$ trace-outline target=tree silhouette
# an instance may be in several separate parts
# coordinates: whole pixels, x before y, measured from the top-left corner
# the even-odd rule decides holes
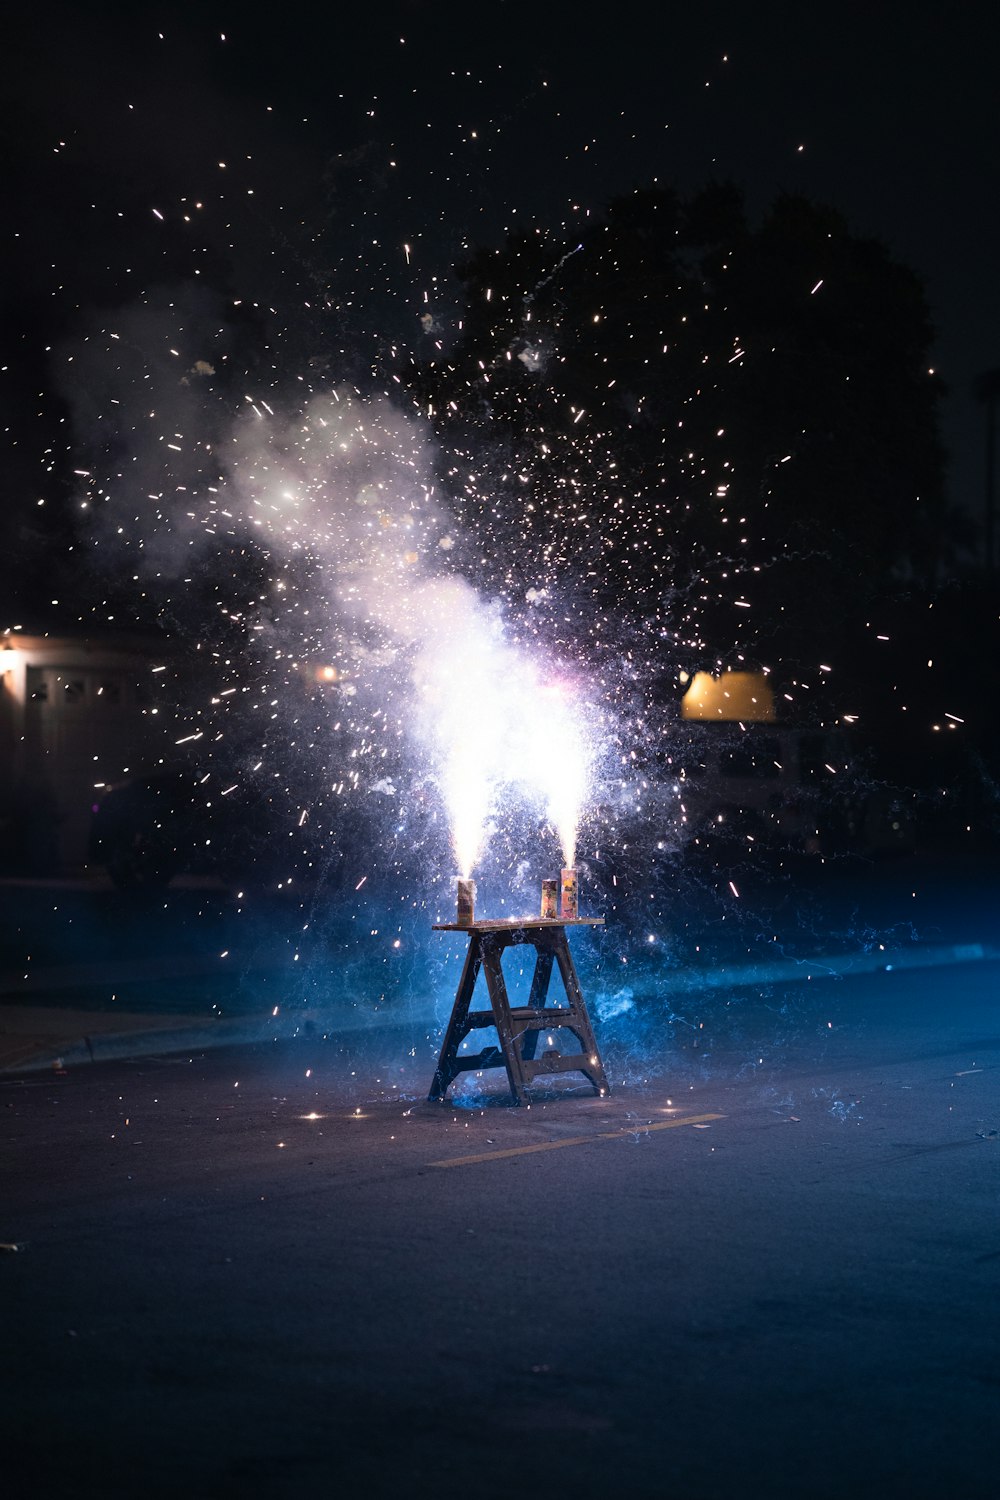
[[[995,565],[996,469],[996,420],[997,406],[1000,399],[1000,369],[994,369],[983,373],[977,378],[975,388],[977,398],[985,404],[986,413],[985,480],[984,537],[984,560],[987,573],[991,575]]]
[[[516,602],[530,588],[574,600],[573,629],[591,648],[612,610],[640,619],[687,654],[808,662],[833,651],[886,588],[931,585],[961,539],[946,501],[937,415],[941,384],[928,369],[932,329],[921,283],[879,244],[853,235],[839,214],[795,196],[781,196],[754,228],[735,187],[717,183],[685,201],[667,189],[647,189],[615,202],[576,241],[536,230],[477,253],[457,270],[465,294],[461,337],[444,355],[404,372],[417,404],[430,415],[450,459],[447,476],[454,503],[472,539],[467,560],[485,584]]]

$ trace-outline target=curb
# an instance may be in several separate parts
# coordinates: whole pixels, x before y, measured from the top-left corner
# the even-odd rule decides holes
[[[853,954],[838,954],[795,959],[780,959],[767,962],[734,966],[721,965],[707,972],[675,971],[669,978],[665,987],[683,993],[705,990],[787,982],[804,982],[816,979],[844,979],[870,974],[1000,959],[1000,948],[980,943],[975,943]]]
[[[397,1016],[385,1010],[325,1017],[304,1015],[284,1020],[209,1020],[203,1025],[150,1030],[86,1034],[60,1043],[44,1042],[22,1059],[0,1063],[0,1077],[53,1069],[64,1070],[77,1066],[229,1047],[361,1033],[392,1024],[437,1025],[433,1014]]]

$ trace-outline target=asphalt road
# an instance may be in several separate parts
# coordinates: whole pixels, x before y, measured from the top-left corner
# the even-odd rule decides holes
[[[0,1285],[4,1393],[0,1421],[5,1496],[200,1497],[608,1495],[709,1500],[899,1496],[977,1500],[995,1496],[1000,1367],[1000,965],[987,962],[716,998],[696,1024],[634,1014],[602,1033],[613,1096],[597,1100],[584,1087],[516,1110],[470,1074],[458,1103],[427,1105],[434,1038],[399,1027],[348,1042],[332,1038],[0,1079],[1,1240]]]

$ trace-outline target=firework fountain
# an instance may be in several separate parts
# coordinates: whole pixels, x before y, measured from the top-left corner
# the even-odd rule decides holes
[[[671,201],[656,190],[599,226],[581,217],[479,265],[467,285],[471,333],[456,318],[449,334],[412,244],[377,243],[420,294],[424,363],[413,380],[381,332],[369,328],[365,376],[352,384],[330,359],[305,360],[301,325],[291,353],[256,380],[258,351],[238,348],[240,310],[203,284],[152,289],[99,320],[64,351],[76,430],[93,440],[81,496],[110,575],[130,563],[136,588],[163,601],[163,618],[189,632],[217,675],[207,701],[187,706],[176,740],[211,759],[242,736],[246,774],[267,781],[269,799],[286,798],[289,823],[321,832],[342,851],[340,885],[373,898],[379,868],[400,874],[413,924],[460,898],[466,916],[508,901],[536,911],[540,879],[560,873],[556,914],[572,918],[588,889],[619,915],[621,968],[672,940],[679,904],[674,872],[699,756],[677,746],[677,715],[661,682],[694,660],[720,668],[704,617],[728,610],[729,664],[741,662],[776,541],[765,524],[780,508],[766,497],[756,522],[746,517],[748,481],[734,477],[725,419],[754,356],[696,284],[647,248],[658,223],[672,244]],[[620,296],[623,264],[636,262],[659,293],[640,307]],[[331,688],[302,709],[301,679],[324,664]],[[740,888],[728,875],[711,886],[731,912]],[[824,686],[826,673],[789,687],[786,700]],[[340,289],[349,301],[361,293],[345,272]],[[793,473],[792,449],[781,450],[782,478]],[[374,254],[366,224],[362,265]]]
[[[577,831],[602,750],[602,731],[593,705],[585,705],[569,670],[536,642],[531,650],[513,640],[498,605],[485,602],[466,580],[444,567],[451,549],[450,524],[437,501],[428,447],[420,428],[383,400],[364,401],[349,392],[334,392],[285,424],[255,404],[237,429],[226,483],[207,509],[206,523],[224,515],[263,536],[272,553],[308,559],[313,581],[348,627],[338,641],[351,682],[357,731],[363,738],[390,706],[397,736],[411,748],[406,761],[433,786],[444,810],[463,900],[471,912],[472,876],[494,829],[515,809],[523,809],[557,839],[565,866],[575,867]],[[303,621],[311,612],[301,596],[291,604]]]

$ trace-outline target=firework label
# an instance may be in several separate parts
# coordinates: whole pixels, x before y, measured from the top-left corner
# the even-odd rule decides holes
[[[564,919],[576,919],[578,915],[578,871],[574,868],[562,868],[560,880],[561,888],[560,917]]]
[[[556,919],[557,915],[559,884],[558,879],[543,879],[541,889],[541,910],[540,914],[542,919]]]

